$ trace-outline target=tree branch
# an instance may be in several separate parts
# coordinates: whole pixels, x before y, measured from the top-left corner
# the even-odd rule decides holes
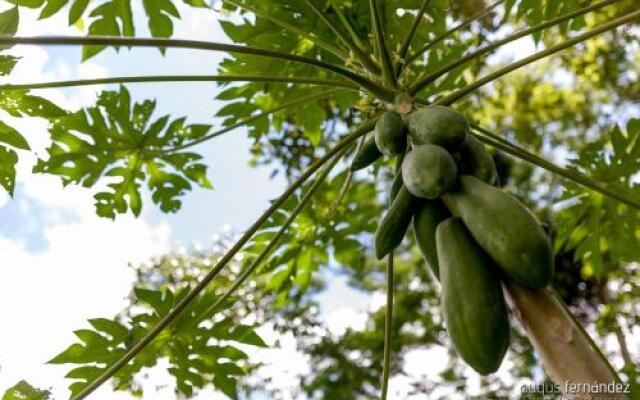
[[[381,11],[377,0],[369,0],[373,29],[377,46],[379,53],[380,63],[382,67],[383,76],[387,85],[393,88],[397,88],[397,82],[393,66],[388,49],[386,46],[381,18]]]
[[[505,2],[505,0],[498,0],[492,4],[487,7],[483,10],[438,36],[425,45],[425,46],[408,58],[407,62],[405,63],[405,67],[408,66],[419,58],[425,53],[432,47],[461,29],[467,26],[477,20],[486,16],[495,8],[499,5]]]
[[[577,172],[565,169],[535,155],[516,145],[512,144],[495,134],[481,127],[472,124],[472,129],[480,134],[474,135],[479,139],[489,145],[546,170],[557,175],[570,180],[582,186],[605,195],[631,207],[640,210],[640,202],[626,197],[609,188],[606,184],[594,180]]]
[[[356,45],[360,49],[364,52],[366,52],[367,46],[365,46],[361,39],[356,32],[352,25],[346,17],[340,8],[335,2],[335,0],[329,0],[329,3],[336,13],[339,19],[341,20],[342,24],[349,33],[353,41]]]
[[[313,183],[295,208],[290,214],[273,238],[269,242],[267,245],[245,270],[237,277],[230,288],[202,313],[199,319],[210,318],[214,316],[218,308],[251,276],[274,249],[298,215],[310,201],[313,196],[324,182],[329,174],[348,149],[347,146],[337,154],[333,158],[325,167]]]
[[[163,149],[163,151],[170,152],[174,152],[186,149],[197,145],[222,135],[245,125],[251,122],[291,107],[299,104],[303,104],[312,101],[329,98],[333,94],[339,91],[341,89],[335,89],[320,93],[303,97],[284,103],[279,106],[262,112],[255,115],[240,119],[237,123],[223,128],[197,139],[175,147]]]
[[[404,66],[405,62],[405,58],[411,45],[416,33],[418,27],[421,21],[424,16],[428,6],[431,0],[424,0],[422,5],[417,14],[410,29],[407,34],[402,44],[398,54],[399,57],[394,69],[397,78],[399,76]]]
[[[372,73],[376,74],[380,74],[380,67],[362,50],[349,39],[341,30],[337,28],[333,22],[328,19],[324,12],[317,7],[313,0],[305,0],[306,3],[323,22],[337,37],[340,40],[349,48],[364,67]]]
[[[621,0],[606,0],[599,3],[593,4],[565,14],[545,22],[515,33],[503,39],[499,40],[458,59],[442,67],[423,78],[413,85],[411,89],[412,93],[417,93],[442,76],[454,69],[478,57],[486,54],[506,44],[534,33],[559,24],[576,17],[614,3]]]
[[[350,82],[345,81],[315,78],[292,77],[282,76],[244,76],[222,75],[163,75],[159,76],[129,76],[89,79],[46,82],[17,84],[0,84],[0,91],[23,90],[58,88],[110,84],[139,83],[176,82],[255,82],[278,83],[305,84],[324,86],[332,86],[346,88],[355,90],[359,90],[358,86]]]
[[[217,51],[251,55],[295,62],[315,66],[342,76],[352,81],[362,88],[388,101],[393,100],[394,96],[393,92],[362,76],[342,67],[323,61],[292,54],[244,46],[203,41],[156,38],[142,38],[99,36],[80,37],[48,36],[20,37],[0,36],[0,45],[30,44],[37,45],[70,45],[74,46],[87,45],[117,46],[178,48],[211,51]]]
[[[468,85],[437,101],[437,104],[448,105],[456,101],[477,89],[515,70],[556,53],[598,35],[618,27],[640,17],[640,10],[628,14],[601,25],[589,31],[544,50],[518,61],[508,65]]]
[[[394,291],[394,254],[393,251],[387,256],[387,295],[385,311],[385,321],[383,365],[383,370],[381,394],[381,400],[385,400],[387,399],[391,365],[392,347],[391,339],[392,341]]]
[[[318,169],[360,137],[370,131],[375,126],[376,118],[365,121],[339,142],[322,157],[315,162],[258,218],[240,238],[223,256],[203,279],[181,300],[142,338],[119,359],[71,399],[80,400],[85,398],[118,372],[122,368],[126,366],[134,357],[148,345],[183,312],[186,307],[200,294],[271,216],[275,212],[286,202],[288,198],[308,180]]]

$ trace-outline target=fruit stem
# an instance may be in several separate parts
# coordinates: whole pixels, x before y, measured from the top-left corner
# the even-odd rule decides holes
[[[381,400],[386,400],[387,398],[390,374],[391,356],[391,349],[393,314],[394,288],[394,254],[393,251],[387,256],[387,298],[385,312],[384,352],[383,357],[383,370],[381,394]]]

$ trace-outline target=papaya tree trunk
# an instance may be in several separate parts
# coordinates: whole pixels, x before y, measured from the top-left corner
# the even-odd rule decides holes
[[[528,289],[509,281],[504,284],[508,302],[539,355],[548,375],[567,399],[628,399],[627,395],[623,392],[625,388],[620,382],[616,373],[589,336],[571,315],[563,302],[553,289],[547,288],[536,290]],[[591,392],[585,391],[581,385],[589,385]],[[595,385],[599,385],[598,393],[594,393]]]

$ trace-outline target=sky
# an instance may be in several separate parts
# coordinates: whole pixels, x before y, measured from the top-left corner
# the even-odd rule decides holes
[[[206,246],[215,235],[226,229],[242,231],[285,189],[284,179],[270,178],[271,169],[249,167],[249,141],[241,128],[196,149],[205,157],[214,190],[195,189],[184,197],[182,209],[174,215],[162,214],[147,198],[141,217],[120,216],[114,221],[98,218],[94,212],[92,192],[82,188],[62,186],[58,178],[30,173],[36,157],[25,154],[21,155],[14,199],[0,191],[0,318],[2,329],[0,344],[0,394],[23,378],[38,387],[50,389],[56,399],[68,398],[66,374],[68,367],[44,364],[75,341],[74,330],[87,327],[86,319],[114,315],[124,307],[135,276],[129,264],[142,263],[152,257],[181,247]],[[80,47],[15,46],[9,53],[23,57],[6,82],[17,83],[129,75],[190,74],[214,74],[222,55],[210,52],[170,49],[164,58],[154,49],[107,50],[87,62],[80,63]],[[193,123],[216,123],[212,117],[221,105],[213,99],[218,90],[213,83],[165,83],[128,85],[134,99],[157,98],[157,115],[185,116]],[[363,326],[369,304],[368,298],[348,288],[344,280],[338,279],[321,301],[325,314],[338,333],[348,327]],[[295,351],[294,337],[276,337],[267,328],[261,332],[269,342],[279,345],[255,355],[260,360],[288,360],[268,367],[264,371],[284,388],[296,384],[295,374],[308,368],[305,358]],[[175,23],[175,37],[228,42],[215,19],[219,16],[215,11],[187,8],[179,2],[182,20]],[[19,35],[81,35],[75,27],[67,27],[65,12],[45,21],[37,21],[37,13],[22,8]],[[35,92],[71,110],[93,104],[104,85],[78,88],[40,90]],[[45,157],[49,142],[45,123],[32,118],[16,119],[1,112],[0,117],[19,129],[27,138],[35,153]],[[146,386],[169,385],[159,393],[147,389],[145,399],[174,399],[171,377],[161,368],[155,368]],[[129,399],[127,394],[113,392],[107,384],[91,398],[100,399]],[[137,36],[147,36],[144,19],[137,18]],[[199,398],[216,399],[217,395],[205,391]],[[345,306],[344,298],[349,298],[349,307]]]

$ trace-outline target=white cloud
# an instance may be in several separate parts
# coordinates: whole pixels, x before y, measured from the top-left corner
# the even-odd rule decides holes
[[[170,249],[170,229],[165,225],[151,226],[144,221],[126,217],[114,222],[93,217],[84,217],[74,222],[60,223],[45,228],[45,235],[49,248],[45,252],[33,254],[26,250],[21,243],[8,238],[0,238],[0,252],[3,256],[0,272],[0,304],[4,304],[0,312],[0,318],[3,322],[3,339],[0,343],[0,362],[3,366],[0,376],[0,387],[6,387],[18,380],[24,378],[44,387],[54,384],[57,390],[64,384],[58,368],[42,365],[45,361],[73,342],[72,330],[84,327],[86,318],[114,315],[122,309],[133,279],[132,272],[127,266],[128,262],[138,263],[146,260],[151,256]]]
[[[0,208],[13,201],[24,217],[18,219],[22,224],[36,225],[46,243],[43,251],[32,251],[22,238],[0,235],[0,316],[3,339],[0,343],[0,393],[22,378],[41,388],[52,388],[56,398],[66,398],[68,381],[63,378],[70,366],[51,366],[44,363],[74,342],[73,330],[87,328],[87,318],[113,316],[123,308],[134,278],[133,271],[126,265],[146,261],[152,256],[169,251],[171,247],[171,230],[166,223],[150,223],[143,218],[121,217],[114,222],[96,217],[91,192],[77,187],[63,188],[59,179],[51,176],[34,175],[30,172],[35,160],[35,155],[22,153],[18,168],[18,186],[15,200],[10,200],[6,194],[0,193]],[[16,46],[9,51],[22,58],[12,75],[4,80],[12,83],[45,82],[54,80],[109,76],[107,69],[92,62],[75,65],[60,57],[52,58],[50,50],[34,46]],[[35,152],[42,155],[49,144],[46,121],[29,118],[13,118],[3,113],[1,117],[24,134]],[[68,28],[63,13],[46,23],[36,22],[35,13],[21,10],[21,35],[63,34],[78,34],[74,28]],[[94,102],[97,87],[65,90],[41,90],[36,92],[67,109],[73,110]],[[124,394],[114,394],[106,384],[94,398],[99,399],[131,398]],[[46,218],[39,220],[29,217],[36,212],[46,214]]]

